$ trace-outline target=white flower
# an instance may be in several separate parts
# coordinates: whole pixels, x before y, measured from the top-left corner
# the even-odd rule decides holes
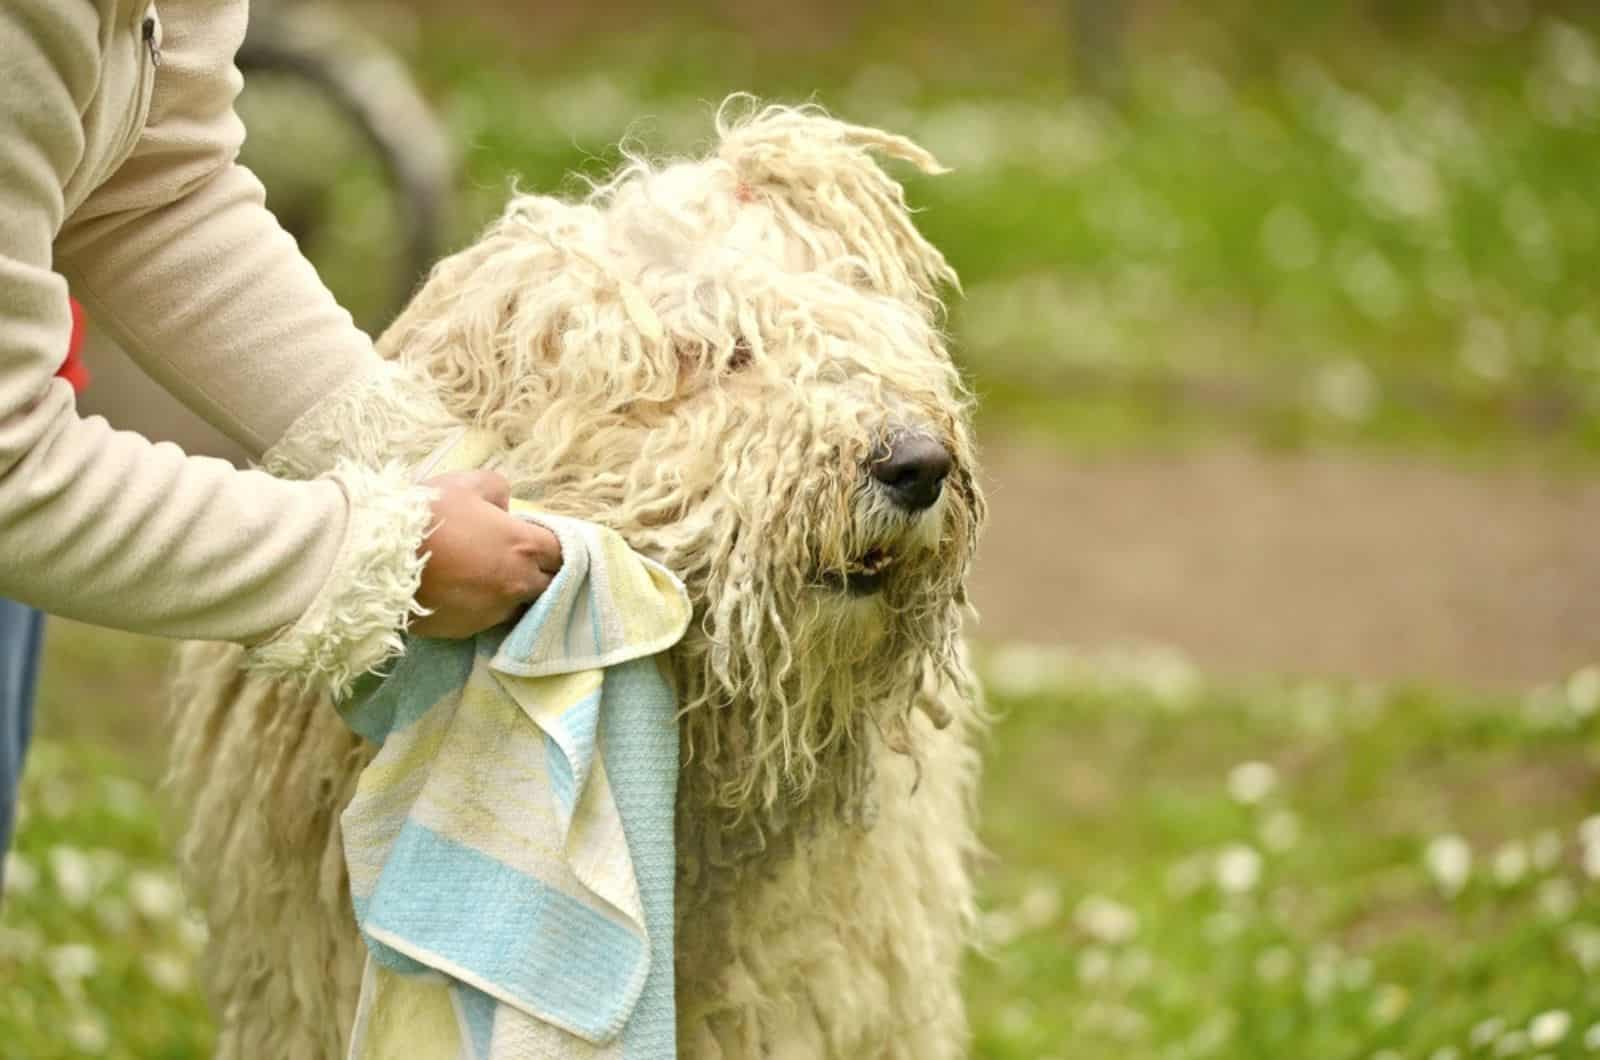
[[[1262,858],[1254,848],[1244,844],[1232,844],[1221,851],[1217,856],[1214,868],[1216,883],[1221,890],[1230,894],[1243,894],[1253,891],[1259,883],[1262,870]]]
[[[1580,923],[1571,925],[1564,934],[1564,944],[1585,972],[1590,973],[1600,970],[1600,930],[1590,925]]]
[[[1359,361],[1346,357],[1319,367],[1312,380],[1312,399],[1321,410],[1334,417],[1349,421],[1362,421],[1370,416],[1381,396],[1377,382],[1370,369]]]
[[[1284,980],[1293,972],[1295,963],[1294,954],[1287,947],[1279,946],[1260,953],[1255,963],[1255,971],[1258,978],[1265,984],[1274,985]]]
[[[1342,706],[1341,697],[1325,686],[1307,682],[1292,692],[1292,703],[1298,723],[1305,729],[1320,732],[1328,730],[1337,714],[1341,712]]]
[[[1244,919],[1237,913],[1229,909],[1221,909],[1206,917],[1202,925],[1203,931],[1207,939],[1213,943],[1218,944],[1229,942],[1242,934],[1246,926]]]
[[[1583,1040],[1585,1048],[1589,1051],[1593,1052],[1600,1051],[1600,1023],[1594,1023],[1585,1032]]]
[[[1408,299],[1405,277],[1382,251],[1373,246],[1347,241],[1338,250],[1337,273],[1341,286],[1357,310],[1374,321],[1392,321],[1405,309]],[[1351,378],[1359,379],[1366,392],[1373,388],[1374,381],[1370,370],[1353,359],[1346,359],[1342,364],[1362,369],[1360,374]]]
[[[1581,718],[1588,717],[1600,709],[1600,666],[1590,666],[1579,670],[1569,677],[1566,688],[1567,697],[1574,713]]]
[[[1592,879],[1600,880],[1600,842],[1585,843],[1582,853],[1582,864],[1585,875]]]
[[[989,945],[1004,947],[1019,938],[1021,930],[1016,918],[1012,913],[1002,910],[995,910],[984,914],[981,919],[981,929],[983,937]]]
[[[1576,889],[1569,880],[1561,877],[1555,877],[1542,882],[1537,893],[1537,903],[1542,912],[1551,919],[1560,920],[1570,916],[1576,909],[1578,898]]]
[[[1317,959],[1308,967],[1303,986],[1303,990],[1307,1000],[1314,1005],[1321,1005],[1331,996],[1337,985],[1337,964],[1325,959]]]
[[[44,943],[43,935],[36,928],[29,926],[14,929],[0,924],[0,958],[22,964],[30,961],[42,950]]]
[[[1148,1031],[1148,1019],[1140,1011],[1124,1004],[1094,1000],[1084,1007],[1083,1018],[1085,1026],[1103,1030],[1111,1036],[1122,1041],[1130,1041],[1144,1037]]]
[[[1494,1046],[1493,1055],[1497,1057],[1507,1057],[1520,1055],[1528,1051],[1529,1041],[1528,1034],[1521,1030],[1511,1030],[1500,1036]]]
[[[183,909],[183,896],[177,885],[168,877],[149,871],[136,871],[130,877],[128,883],[129,898],[135,910],[149,921],[164,921],[176,918]]]
[[[116,896],[103,896],[94,903],[93,909],[96,919],[109,934],[120,935],[127,933],[132,925],[132,915],[126,902]]]
[[[1217,1054],[1222,1052],[1234,1034],[1238,1023],[1237,1013],[1231,1009],[1224,1008],[1212,1015],[1194,1031],[1188,1043],[1188,1056],[1204,1056]]]
[[[87,854],[93,875],[94,886],[97,890],[104,887],[123,870],[126,860],[120,852],[112,848],[99,847],[89,850]]]
[[[1582,857],[1582,866],[1586,876],[1592,879],[1600,879],[1600,815],[1594,815],[1587,818],[1579,824],[1578,831]]]
[[[1441,892],[1447,897],[1453,897],[1461,892],[1470,877],[1472,858],[1471,848],[1467,841],[1458,835],[1448,834],[1436,837],[1429,842],[1424,854],[1424,861],[1428,871]]]
[[[1080,982],[1086,985],[1093,985],[1106,979],[1112,968],[1112,962],[1106,950],[1098,946],[1090,946],[1082,951],[1078,956],[1076,964],[1076,973]]]
[[[1510,337],[1504,325],[1493,317],[1476,314],[1467,318],[1457,357],[1460,364],[1479,378],[1491,381],[1501,380],[1509,373],[1513,360]]]
[[[1539,833],[1534,839],[1531,846],[1533,865],[1540,871],[1548,872],[1559,864],[1563,851],[1563,843],[1560,833],[1554,830],[1546,830]]]
[[[36,889],[39,877],[39,872],[32,862],[22,855],[13,851],[5,855],[3,869],[3,889],[0,893],[9,896],[23,896],[31,893]]]
[[[170,953],[149,954],[142,958],[141,964],[147,978],[158,988],[168,993],[179,993],[186,989],[189,984],[189,963],[186,958]]]
[[[1148,951],[1138,948],[1126,950],[1117,962],[1115,973],[1118,981],[1125,987],[1136,986],[1148,981],[1155,969],[1155,960]]]
[[[1270,814],[1263,822],[1260,829],[1260,837],[1264,846],[1275,852],[1284,852],[1294,847],[1300,838],[1300,826],[1298,818],[1293,812],[1286,810],[1277,810]]]
[[[1173,649],[1153,646],[1140,651],[1132,660],[1132,672],[1129,676],[1146,692],[1162,705],[1171,708],[1183,708],[1194,698],[1201,684],[1198,669],[1185,656]]]
[[[1445,196],[1436,170],[1428,160],[1420,155],[1390,149],[1378,153],[1367,160],[1361,189],[1365,200],[1379,213],[1421,219],[1435,213],[1443,206]]]
[[[957,102],[924,111],[918,136],[941,158],[951,159],[947,164],[963,170],[977,170],[993,164],[995,159],[1004,157],[1005,139],[1000,130],[999,116],[991,109],[972,102]]]
[[[67,944],[51,948],[45,955],[45,962],[53,978],[62,983],[71,983],[91,977],[98,970],[99,964],[97,953],[92,947],[84,944]]]
[[[1067,683],[1071,678],[1070,658],[1065,651],[1027,643],[1011,643],[996,650],[990,654],[985,671],[985,679],[991,689],[1004,696],[1021,698],[1056,689]]]
[[[1027,1002],[1014,1002],[1004,1007],[999,1014],[998,1023],[1002,1033],[1011,1038],[1019,1038],[1025,1036],[1031,1028],[1033,1023],[1032,1007]]]
[[[77,1014],[66,1026],[66,1036],[74,1048],[80,1053],[95,1055],[104,1053],[110,1044],[110,1036],[103,1019],[96,1013],[85,1011]]]
[[[1499,1017],[1490,1017],[1475,1025],[1469,1033],[1469,1044],[1475,1050],[1485,1048],[1500,1037],[1505,1027],[1505,1021]]]
[[[1389,1026],[1406,1013],[1410,1003],[1410,995],[1403,987],[1393,984],[1384,984],[1378,990],[1371,1007],[1370,1013],[1373,1023],[1378,1026]]]
[[[1074,911],[1074,922],[1085,934],[1103,943],[1114,945],[1129,941],[1138,931],[1138,917],[1136,912],[1116,901],[1101,895],[1089,895],[1080,902]]]
[[[1504,887],[1512,887],[1521,882],[1526,875],[1529,867],[1528,852],[1523,844],[1513,840],[1502,844],[1495,852],[1492,863],[1492,872],[1497,882]]]
[[[1277,771],[1269,764],[1257,761],[1249,761],[1236,766],[1230,771],[1227,782],[1229,793],[1234,800],[1245,805],[1258,804],[1272,792],[1278,781]]]
[[[57,889],[65,903],[72,908],[80,908],[88,902],[94,891],[94,874],[89,858],[81,851],[68,845],[57,845],[49,851],[48,858],[52,875]]]
[[[1528,1038],[1533,1046],[1540,1049],[1552,1047],[1565,1039],[1571,1027],[1571,1016],[1564,1010],[1550,1010],[1537,1015],[1530,1023],[1528,1030]]]
[[[1061,910],[1061,897],[1059,888],[1052,885],[1038,885],[1030,889],[1023,897],[1018,908],[1018,913],[1025,926],[1030,929],[1037,929],[1045,927],[1054,922]]]
[[[1587,818],[1580,823],[1578,827],[1580,842],[1587,846],[1593,846],[1600,845],[1600,813]]]
[[[189,951],[197,951],[204,947],[209,937],[209,931],[204,921],[193,915],[189,915],[180,919],[177,926],[177,932],[179,940]]]

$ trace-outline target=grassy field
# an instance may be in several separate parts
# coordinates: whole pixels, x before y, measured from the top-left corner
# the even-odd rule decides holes
[[[1600,792],[1592,717],[1600,699],[1600,674],[1594,671],[1516,702],[1406,689],[1272,682],[1236,689],[1211,688],[1180,660],[1160,653],[1102,659],[1017,651],[990,660],[989,679],[1004,713],[993,745],[984,807],[987,838],[995,853],[985,923],[994,954],[969,966],[980,1056],[996,1058],[1315,1058],[1321,1060],[1583,1055],[1600,1049],[1600,946],[1600,818],[1586,818]]]
[[[984,878],[984,950],[967,967],[977,1056],[986,1060],[1283,1060],[1466,1060],[1473,1057],[1579,1057],[1600,1052],[1600,816],[1600,669],[1514,699],[1408,689],[1276,681],[1214,688],[1182,658],[1150,650],[1092,657],[1022,646],[991,651],[982,660],[999,721],[989,748],[983,831],[993,856]],[[0,946],[0,1056],[203,1057],[209,1034],[191,960],[204,934],[185,917],[168,858],[158,792],[160,730],[153,713],[160,649],[63,625],[58,628],[42,715],[46,737],[29,764],[23,825],[9,865]],[[125,718],[137,737],[99,729],[107,713]]]
[[[458,246],[503,204],[513,175],[528,189],[581,193],[575,174],[603,175],[624,135],[656,154],[704,145],[714,103],[736,89],[819,104],[921,138],[956,170],[936,180],[906,176],[923,225],[966,279],[950,325],[983,401],[984,432],[1038,434],[1063,447],[1178,445],[1223,435],[1278,446],[1333,442],[1478,458],[1591,463],[1600,446],[1600,209],[1591,190],[1600,164],[1600,14],[1583,4],[1471,4],[1472,17],[1354,22],[1324,3],[1218,4],[1212,20],[1172,4],[1132,28],[1124,92],[1109,101],[1075,93],[1063,26],[1047,5],[882,5],[832,6],[810,23],[759,2],[734,29],[657,14],[551,20],[476,19],[421,1],[356,10],[412,64],[461,154],[451,239]],[[1600,1055],[1600,802],[1600,671],[1586,670],[1520,696],[1272,679],[1225,685],[1158,650],[1094,657],[1017,646],[982,659],[999,718],[987,754],[984,951],[967,968],[977,1056],[986,1060],[1549,1060]],[[159,645],[57,624],[0,923],[0,1058],[205,1056],[209,1031],[192,958],[203,940],[175,886],[160,794]],[[372,248],[386,230],[374,172],[353,163],[294,106],[276,140],[269,106],[257,124],[252,159],[284,202],[309,157],[333,174],[332,226],[307,242],[331,283],[370,321],[382,297]]]

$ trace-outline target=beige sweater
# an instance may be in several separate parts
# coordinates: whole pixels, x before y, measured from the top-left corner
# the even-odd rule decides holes
[[[312,407],[337,392],[346,411],[387,401],[391,374],[264,207],[260,184],[233,161],[244,134],[231,106],[240,84],[232,59],[246,28],[245,0],[106,0],[0,0],[0,594],[81,620],[153,634],[254,643],[258,665],[340,685],[393,651],[421,573],[416,551],[426,529],[427,496],[398,465],[382,470],[278,462],[279,470],[325,477],[297,483],[199,458],[77,415],[69,386],[53,378],[69,340],[68,282],[93,319],[114,335],[151,375],[254,454],[328,428]]]

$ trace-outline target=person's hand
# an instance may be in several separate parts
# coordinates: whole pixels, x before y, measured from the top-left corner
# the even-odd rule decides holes
[[[501,475],[485,471],[462,471],[439,476],[424,483],[438,493],[432,507],[434,529],[420,547],[429,555],[415,600],[432,612],[413,621],[409,629],[421,637],[465,638],[508,620],[519,608],[542,593],[562,564],[560,541],[545,528],[509,515],[509,485]]]

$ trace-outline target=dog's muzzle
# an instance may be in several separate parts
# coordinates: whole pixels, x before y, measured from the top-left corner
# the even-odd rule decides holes
[[[872,453],[863,467],[873,488],[901,517],[894,522],[902,522],[908,527],[920,524],[922,515],[937,505],[953,463],[949,450],[929,433],[906,429],[893,435]],[[847,564],[842,572],[823,576],[824,583],[855,597],[871,596],[883,589],[890,572],[906,549],[920,547],[914,536],[909,537],[897,530]]]
[[[952,459],[946,448],[930,435],[919,432],[904,432],[895,436],[869,459],[869,469],[872,476],[897,506],[908,512],[920,512],[932,506],[939,498],[944,482],[952,467]]]

